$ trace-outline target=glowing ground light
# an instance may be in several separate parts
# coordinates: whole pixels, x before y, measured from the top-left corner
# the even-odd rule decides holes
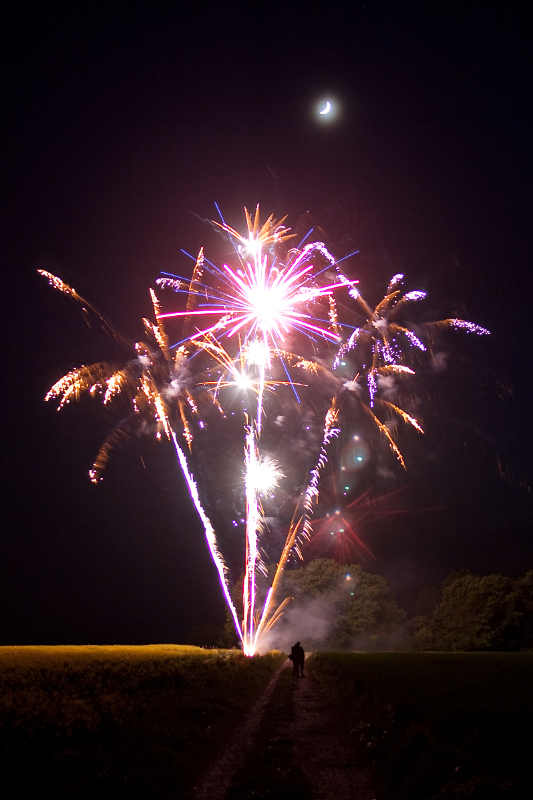
[[[422,432],[420,421],[393,400],[396,385],[415,373],[409,365],[411,351],[426,352],[433,337],[423,343],[422,336],[441,326],[485,336],[489,331],[468,321],[451,319],[416,327],[416,333],[403,318],[410,303],[423,301],[425,292],[401,293],[402,275],[394,275],[384,299],[374,308],[367,304],[353,281],[344,276],[333,256],[320,241],[280,253],[290,235],[289,229],[271,217],[261,226],[258,208],[253,219],[246,210],[247,234],[242,235],[224,223],[217,223],[234,244],[237,265],[212,266],[200,251],[190,280],[173,274],[160,279],[159,286],[185,296],[185,309],[163,312],[156,294],[151,290],[155,322],[144,319],[144,334],[138,342],[130,343],[69,286],[46,271],[39,270],[52,286],[81,304],[84,310],[95,314],[108,332],[131,349],[132,357],[122,365],[101,362],[73,369],[51,387],[45,399],[58,401],[58,410],[87,392],[111,407],[119,395],[130,404],[131,411],[111,432],[102,445],[89,475],[94,482],[100,480],[112,449],[126,437],[145,429],[154,429],[157,437],[171,441],[202,523],[208,547],[245,653],[252,656],[263,636],[279,621],[290,599],[278,603],[281,577],[290,557],[303,558],[302,546],[312,535],[311,517],[318,499],[320,474],[327,461],[329,443],[339,435],[343,405],[349,399],[405,468],[404,460],[394,437],[398,421]],[[248,411],[242,411],[246,508],[244,517],[245,555],[243,594],[243,620],[239,619],[230,595],[227,570],[212,523],[203,508],[187,455],[204,423],[201,412],[205,402],[215,406],[225,420],[225,392],[230,386],[246,394]],[[265,427],[278,419],[278,409],[271,416],[265,402],[268,393],[276,394],[283,384],[292,387],[296,406],[306,403],[307,375],[323,381],[331,393],[325,416],[321,418],[311,390],[307,413],[314,413],[314,423],[304,429],[323,428],[317,459],[297,502],[266,598],[258,596],[258,573],[265,570],[261,545],[265,524],[262,501],[284,477],[284,470],[263,444]],[[364,468],[369,450],[358,434],[353,436],[343,465],[347,468]],[[181,341],[171,345],[164,325],[169,318],[181,325]],[[312,358],[286,348],[301,340],[313,354]],[[330,100],[317,109],[322,116],[330,117],[336,109]],[[343,536],[349,525],[338,508],[333,515],[344,527],[337,530]],[[287,380],[274,379],[274,364],[283,369]],[[335,297],[343,294],[342,316],[338,310]],[[372,555],[353,529],[350,535]],[[349,300],[354,301],[355,314],[347,309]],[[240,526],[235,518],[231,523],[236,532]]]

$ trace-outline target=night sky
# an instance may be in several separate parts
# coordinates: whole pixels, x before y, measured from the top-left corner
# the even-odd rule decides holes
[[[404,272],[407,288],[427,290],[430,317],[464,317],[492,330],[492,337],[450,336],[442,350],[442,370],[429,372],[425,438],[405,440],[406,474],[390,459],[396,477],[375,493],[398,492],[382,504],[391,514],[370,516],[359,530],[377,560],[359,554],[364,567],[384,574],[407,605],[425,581],[440,581],[452,568],[520,575],[533,567],[532,503],[526,487],[531,481],[531,104],[526,24],[512,4],[460,8],[413,3],[293,3],[194,3],[184,12],[177,3],[126,3],[19,6],[4,21],[2,185],[3,371],[1,644],[180,642],[193,624],[224,621],[222,597],[199,523],[171,449],[151,438],[131,442],[115,453],[100,485],[92,485],[86,476],[101,442],[117,418],[98,403],[84,402],[58,413],[42,399],[52,383],[74,366],[113,356],[113,344],[99,328],[88,328],[78,307],[36,275],[39,267],[58,274],[131,338],[141,334],[141,318],[152,314],[148,288],[162,271],[182,273],[192,267],[180,249],[196,253],[202,244],[219,264],[227,255],[227,245],[205,221],[216,217],[215,201],[231,225],[242,229],[244,205],[283,217],[294,227],[305,213],[307,223],[321,227],[327,244],[338,258],[359,249],[347,267],[367,298],[379,301],[392,274]],[[321,97],[335,97],[340,114],[330,125],[321,125],[313,109]],[[333,553],[315,546],[308,557]]]

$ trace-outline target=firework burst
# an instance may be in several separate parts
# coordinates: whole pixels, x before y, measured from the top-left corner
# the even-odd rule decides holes
[[[144,319],[144,337],[131,345],[95,309],[59,278],[41,270],[52,286],[81,304],[85,313],[96,313],[108,332],[130,347],[132,357],[122,365],[104,362],[72,370],[52,386],[45,399],[57,401],[59,410],[86,392],[112,405],[119,396],[128,400],[129,413],[111,432],[99,450],[90,474],[92,481],[99,481],[113,447],[132,431],[148,422],[155,427],[157,437],[171,440],[204,528],[206,539],[246,655],[254,654],[261,638],[280,618],[289,600],[278,598],[281,576],[291,556],[302,557],[302,545],[312,534],[311,517],[318,498],[320,473],[326,463],[329,443],[340,433],[340,424],[349,424],[353,403],[369,419],[405,468],[405,463],[394,436],[399,421],[422,433],[421,421],[395,401],[396,385],[415,374],[413,353],[424,353],[429,346],[422,332],[402,321],[410,304],[424,300],[424,292],[401,293],[401,275],[393,277],[385,297],[374,310],[364,301],[354,281],[346,278],[324,243],[316,242],[284,252],[291,231],[271,216],[261,226],[258,208],[253,218],[245,209],[247,234],[243,236],[225,223],[215,223],[234,244],[236,264],[214,266],[200,249],[190,280],[177,275],[164,275],[157,284],[183,298],[182,309],[164,312],[155,292],[150,289],[155,321]],[[215,408],[222,426],[227,422],[227,397],[238,391],[246,397],[246,405],[241,411],[245,507],[243,617],[239,619],[230,596],[227,569],[219,549],[215,529],[202,504],[187,453],[193,452],[206,409]],[[280,392],[292,392],[293,404],[313,416],[314,431],[321,430],[315,456],[300,492],[293,493],[293,512],[271,585],[262,601],[258,594],[258,573],[266,573],[263,542],[268,526],[263,502],[287,477],[287,471],[268,450],[268,431],[281,417],[271,413]],[[472,323],[455,319],[433,323],[433,327],[450,327],[478,334],[489,332]],[[165,325],[179,325],[179,341],[171,346]],[[365,321],[354,329],[354,314]],[[337,303],[338,294],[344,294],[342,306]],[[349,301],[356,308],[346,313]]]

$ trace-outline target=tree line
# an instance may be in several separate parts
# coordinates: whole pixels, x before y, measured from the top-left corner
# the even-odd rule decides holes
[[[498,574],[479,576],[466,570],[451,573],[440,586],[426,585],[421,589],[410,616],[400,607],[387,580],[378,574],[365,572],[359,564],[342,565],[333,559],[319,558],[298,569],[286,570],[278,596],[293,598],[285,614],[273,629],[272,646],[285,649],[293,636],[305,642],[306,650],[383,650],[450,651],[510,651],[533,650],[533,569],[517,580]],[[190,640],[191,644],[225,647],[238,646],[238,641],[229,615],[223,632],[215,626],[199,626]],[[235,596],[237,603],[240,598],[240,587],[236,587]]]
[[[286,572],[285,588],[290,590],[294,598],[294,609],[307,607],[311,614],[329,615],[330,623],[313,642],[314,647],[325,649],[351,649],[467,651],[512,651],[533,649],[533,569],[517,580],[498,574],[482,576],[475,575],[467,570],[452,573],[438,586],[424,586],[420,592],[411,617],[399,606],[386,579],[379,575],[364,572],[360,565],[340,565],[332,559],[317,559],[301,569]],[[287,620],[290,625],[290,613]]]
[[[425,587],[419,595],[418,612],[409,622],[414,650],[473,651],[508,651],[533,650],[533,570],[528,571],[524,576],[515,580],[499,574],[493,574],[480,577],[466,570],[449,575],[438,588]]]

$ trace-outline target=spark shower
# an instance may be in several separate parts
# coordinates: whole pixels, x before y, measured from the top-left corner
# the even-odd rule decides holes
[[[104,404],[126,403],[128,411],[102,444],[89,475],[97,483],[115,444],[146,426],[172,443],[203,527],[208,547],[245,654],[254,655],[262,638],[281,617],[291,598],[279,599],[281,576],[291,557],[302,558],[302,544],[312,536],[312,513],[318,499],[320,474],[328,459],[328,444],[347,426],[366,423],[375,433],[375,447],[382,442],[405,469],[405,462],[397,441],[398,426],[403,424],[423,434],[423,428],[404,389],[421,359],[430,354],[435,331],[444,327],[482,335],[489,331],[465,320],[450,319],[416,325],[405,321],[410,307],[426,298],[423,291],[402,292],[403,275],[394,275],[381,302],[373,309],[363,298],[355,280],[347,278],[323,242],[315,241],[289,249],[290,229],[270,216],[261,226],[258,207],[253,218],[245,208],[246,234],[242,235],[224,222],[214,224],[231,241],[235,255],[231,264],[215,265],[200,250],[190,278],[166,274],[157,281],[158,291],[172,292],[174,308],[164,312],[158,295],[150,288],[154,320],[144,319],[144,336],[132,345],[68,284],[44,270],[38,270],[57,289],[81,304],[84,311],[96,315],[109,335],[132,350],[130,359],[120,364],[103,362],[73,369],[51,387],[45,400],[58,400],[58,410],[85,392],[101,398]],[[205,502],[194,475],[195,442],[211,428],[229,424],[236,414],[241,420],[244,555],[241,618],[231,597],[226,564]],[[268,429],[284,423],[279,404],[281,396],[320,431],[313,461],[282,504],[291,506],[291,516],[283,535],[284,542],[275,555],[263,543],[271,522],[263,506],[290,471],[269,448]],[[244,396],[237,412],[233,411],[236,391]],[[178,341],[172,344],[167,329],[176,328]]]

